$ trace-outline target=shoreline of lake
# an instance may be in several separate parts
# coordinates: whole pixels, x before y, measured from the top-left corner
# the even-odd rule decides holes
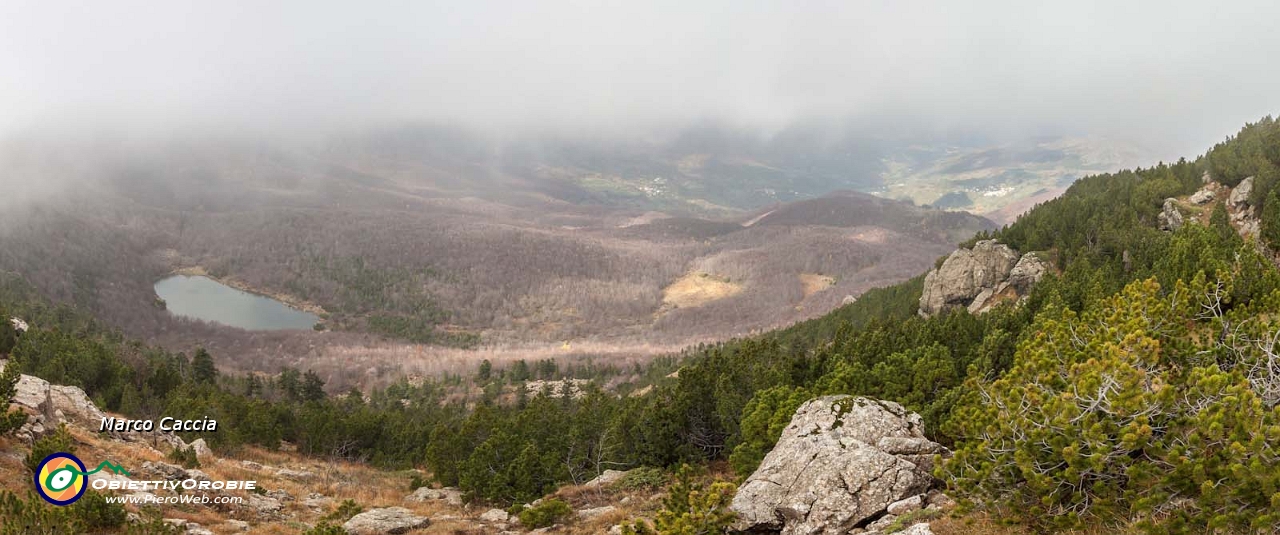
[[[310,330],[324,321],[319,315],[292,307],[288,303],[226,284],[213,277],[188,272],[169,276],[156,282],[153,287],[157,296],[165,302],[167,311],[173,316],[200,321],[204,321],[251,331],[292,330]]]
[[[166,278],[178,275],[204,277],[229,287],[263,297],[269,298],[282,303],[293,309],[323,317],[327,317],[329,313],[318,304],[288,294],[261,289],[238,279],[230,277],[220,277],[212,275],[202,266],[193,266],[178,268],[171,271]]]

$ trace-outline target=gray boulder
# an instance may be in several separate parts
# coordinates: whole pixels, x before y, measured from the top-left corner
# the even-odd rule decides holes
[[[158,461],[154,462],[150,461],[146,461],[141,465],[141,470],[146,473],[158,476],[168,481],[180,481],[188,478],[188,471],[180,466],[168,463]]]
[[[189,446],[195,453],[198,459],[202,461],[206,461],[213,457],[213,453],[211,449],[207,444],[203,438],[198,438],[189,445]]]
[[[211,477],[203,471],[196,469],[191,469],[186,471],[184,479],[190,479],[198,481],[212,481]]]
[[[584,509],[575,512],[580,519],[587,520],[603,515],[612,513],[618,510],[616,507],[611,505],[604,505],[606,506]]]
[[[494,508],[483,513],[478,517],[480,521],[491,523],[507,523],[510,517],[509,513],[505,510]]]
[[[1206,186],[1189,197],[1189,201],[1194,205],[1198,206],[1208,204],[1216,199],[1216,194],[1211,186]]]
[[[619,481],[629,472],[609,469],[606,469],[598,476],[584,484],[584,486],[592,488],[610,485]]]
[[[414,502],[437,501],[443,501],[447,504],[453,506],[463,506],[463,494],[460,490],[448,487],[439,489],[427,487],[421,487],[404,499],[407,501]]]
[[[979,241],[972,249],[957,249],[936,269],[930,271],[926,276],[919,304],[919,315],[928,317],[953,308],[966,308],[973,314],[982,313],[999,303],[1024,297],[1030,290],[1052,267],[1036,253],[1029,253],[1019,256],[1016,251],[993,240]]]
[[[1260,234],[1260,221],[1257,207],[1250,205],[1249,200],[1253,187],[1254,177],[1248,177],[1239,183],[1231,192],[1227,200],[1227,204],[1230,209],[1230,220],[1242,237],[1256,237]]]
[[[311,509],[318,510],[326,508],[333,503],[333,499],[322,494],[316,493],[308,493],[308,497],[302,501],[303,505]]]
[[[249,494],[247,498],[247,507],[260,516],[271,517],[278,515],[283,510],[284,506],[279,500],[269,497],[253,494]]]
[[[886,507],[886,511],[892,515],[900,516],[922,509],[924,505],[924,495],[915,495],[890,504]]]
[[[43,379],[25,374],[20,376],[12,402],[29,411],[39,414],[45,414],[47,419],[52,419],[56,413],[61,412],[66,422],[93,429],[99,428],[105,415],[79,387],[59,385],[53,385]],[[54,426],[64,422],[52,422]],[[4,366],[0,366],[1,372]]]
[[[33,440],[65,423],[96,431],[101,428],[102,422],[108,415],[99,409],[80,387],[52,384],[43,379],[25,374],[18,379],[12,403],[33,415],[17,434],[25,440]],[[182,439],[171,432],[157,432],[107,432],[113,437],[133,442],[148,442],[165,443],[174,447],[185,448]],[[0,360],[0,373],[8,362]]]
[[[1240,220],[1238,231],[1242,237],[1250,238],[1248,237],[1257,238],[1260,234],[1261,230],[1260,225],[1260,220],[1254,217],[1245,217]]]
[[[1228,197],[1228,203],[1232,208],[1241,209],[1247,207],[1249,203],[1249,198],[1253,188],[1254,177],[1251,176],[1244,179],[1233,189]]]
[[[290,502],[295,501],[294,496],[288,492],[282,489],[273,489],[265,493],[265,496],[281,502]]]
[[[188,522],[185,527],[185,535],[217,535],[212,531],[205,528],[199,524],[192,522]]]
[[[417,516],[407,509],[399,507],[375,509],[358,514],[343,524],[343,528],[349,535],[396,535],[427,527],[430,523],[429,518]]]
[[[296,481],[309,481],[316,478],[316,474],[312,472],[303,470],[295,470],[284,468],[276,469],[276,475],[280,477]]]
[[[730,507],[739,515],[733,528],[743,531],[778,531],[787,535],[844,534],[856,528],[865,528],[874,521],[885,516],[890,505],[928,492],[937,483],[930,473],[933,454],[946,454],[946,449],[924,437],[921,417],[896,403],[846,396],[828,396],[809,401],[799,408],[774,448],[737,492]]]
[[[1157,220],[1159,229],[1165,231],[1177,231],[1183,224],[1184,220],[1182,215],[1177,206],[1177,199],[1169,198],[1164,201],[1161,213],[1157,215]]]
[[[922,315],[933,315],[950,308],[967,307],[985,290],[993,289],[1007,278],[1008,274],[1018,261],[1019,255],[1007,246],[991,239],[977,242],[972,249],[958,249],[951,253],[939,268],[932,270],[926,275],[923,292],[920,301],[920,311]]]
[[[1020,295],[1025,295],[1030,292],[1033,286],[1041,280],[1050,269],[1050,264],[1037,253],[1026,253],[1021,257],[1016,265],[1010,270],[1007,282]]]

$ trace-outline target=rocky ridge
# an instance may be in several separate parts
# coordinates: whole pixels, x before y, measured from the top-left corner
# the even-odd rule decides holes
[[[1275,258],[1274,252],[1269,250],[1261,240],[1261,216],[1259,208],[1250,201],[1254,187],[1255,177],[1246,177],[1233,188],[1216,181],[1207,172],[1204,177],[1204,186],[1189,196],[1185,203],[1173,198],[1166,199],[1157,217],[1158,229],[1171,233],[1181,227],[1184,220],[1191,223],[1208,224],[1205,210],[1226,209],[1230,224],[1242,238],[1254,238],[1260,250],[1268,256]],[[1215,205],[1215,201],[1222,201]]]

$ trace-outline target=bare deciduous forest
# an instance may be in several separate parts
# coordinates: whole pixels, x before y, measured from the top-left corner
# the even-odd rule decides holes
[[[748,211],[652,211],[602,202],[576,203],[581,187],[550,172],[524,173],[492,164],[463,140],[460,147],[429,150],[386,143],[364,152],[356,142],[325,153],[197,143],[77,165],[78,172],[98,178],[87,187],[3,213],[0,269],[21,274],[54,300],[88,308],[128,334],[177,349],[211,348],[225,367],[273,372],[285,364],[327,371],[331,385],[361,383],[402,369],[421,374],[467,370],[483,357],[499,363],[517,359],[594,357],[623,363],[694,343],[738,336],[820,315],[873,287],[891,284],[923,271],[957,241],[992,226],[990,221],[964,213],[940,211],[851,192]],[[152,283],[177,270],[196,270],[230,284],[323,311],[325,331],[250,332],[173,317],[156,299]],[[44,161],[26,173],[62,173],[64,164]]]

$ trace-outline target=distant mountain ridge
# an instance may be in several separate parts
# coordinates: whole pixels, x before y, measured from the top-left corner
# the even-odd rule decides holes
[[[909,233],[941,240],[959,242],[964,240],[978,232],[998,228],[995,223],[984,217],[958,211],[949,211],[917,206],[864,193],[849,191],[838,191],[816,198],[787,203],[763,212],[754,219],[754,225],[819,225],[840,227],[877,226],[904,233]]]

